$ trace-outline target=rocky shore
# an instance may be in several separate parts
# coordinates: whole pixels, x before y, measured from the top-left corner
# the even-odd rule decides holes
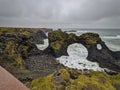
[[[46,34],[42,31],[45,29],[39,29],[37,30],[25,28],[0,28],[0,65],[10,72],[11,73],[16,77],[23,82],[29,81],[34,79],[35,78],[40,76],[44,76],[49,74],[60,68],[64,67],[58,63],[53,56],[48,53],[46,53],[42,51],[38,50],[38,49],[35,44],[43,44],[44,42],[43,40],[47,38]],[[47,32],[51,31],[51,29],[46,29],[44,30]]]
[[[0,28],[0,65],[3,67],[28,86],[33,90],[38,90],[36,89],[43,90],[101,90],[101,88],[104,90],[108,90],[107,87],[112,88],[109,90],[120,90],[120,78],[119,74],[117,73],[120,73],[120,51],[114,52],[109,49],[106,44],[102,40],[97,33],[86,33],[79,36],[77,36],[73,33],[69,34],[60,30],[58,30],[52,31],[52,29],[48,29],[42,28],[43,29],[25,28]],[[84,70],[83,72],[80,70],[71,69],[67,68],[59,63],[56,59],[56,58],[61,56],[64,55],[68,55],[67,50],[68,46],[75,43],[79,43],[83,45],[88,51],[88,55],[86,58],[90,61],[94,62],[98,62],[101,67],[103,68],[107,68],[113,71],[115,71],[115,73],[108,73],[113,75],[114,76],[107,75],[105,72],[96,72],[89,70]],[[43,51],[38,49],[36,45],[37,44],[43,44],[44,42],[43,40],[48,38],[49,42],[49,46],[44,50]],[[45,33],[48,33],[48,37],[47,37]],[[85,81],[84,83],[82,77],[83,79],[84,77]],[[80,87],[75,85],[78,85],[79,83]],[[119,75],[114,75],[112,74],[117,74]],[[112,80],[109,79],[112,78]],[[78,89],[75,88],[77,87]]]
[[[49,33],[48,35],[49,43],[49,47],[47,48],[48,52],[52,53],[53,56],[58,57],[59,57],[63,55],[68,55],[67,50],[68,46],[71,44],[75,43],[79,43],[83,45],[88,51],[88,56],[86,58],[91,61],[96,62],[98,62],[101,67],[103,68],[107,68],[111,70],[115,71],[119,73],[120,71],[120,51],[114,52],[109,49],[106,45],[104,41],[102,41],[102,40],[97,33],[86,33],[79,36],[75,36],[77,35],[70,33],[72,34],[68,34],[64,32],[63,32],[60,30],[56,31],[54,31]]]

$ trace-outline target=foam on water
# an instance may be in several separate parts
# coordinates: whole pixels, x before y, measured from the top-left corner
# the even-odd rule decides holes
[[[44,44],[36,44],[36,45],[39,50],[43,50],[47,48],[49,44],[48,41],[48,39],[44,39]]]
[[[70,31],[67,31],[68,34],[73,33],[77,35],[75,36],[79,36],[84,33],[87,33],[89,31],[72,31],[74,32]]]
[[[70,45],[67,50],[67,51],[69,55],[70,56],[62,56],[56,59],[60,62],[60,63],[68,67],[78,69],[82,69],[80,70],[87,69],[91,69],[95,71],[101,71],[105,70],[100,67],[99,68],[99,64],[95,62],[88,61],[86,58],[88,54],[87,50],[86,49],[83,45],[75,43],[75,44]]]
[[[104,71],[104,69],[98,66],[100,65],[96,62],[92,62],[87,60],[86,58],[88,54],[87,50],[86,49],[83,45],[75,43],[75,44],[70,45],[67,50],[67,51],[69,55],[70,56],[62,56],[56,59],[59,61],[59,62],[65,66],[72,68],[79,69],[83,69],[81,70],[86,69],[91,69],[95,71]],[[103,40],[104,42],[105,40],[105,42],[110,49],[116,51],[116,50],[120,50],[119,43],[117,45],[114,41],[114,44],[113,41],[117,39],[118,42],[120,38],[120,35],[116,36],[103,36],[103,37],[101,36]],[[44,44],[39,44],[35,45],[39,48],[37,49],[43,50],[47,48],[49,44],[48,41],[48,39],[44,39]],[[79,31],[69,32],[69,31],[66,33],[73,33],[77,35],[78,36],[88,31]],[[98,48],[102,49],[101,48],[98,44]],[[46,34],[48,37],[47,33]]]
[[[117,36],[104,36],[101,38],[106,39],[120,39],[120,35],[115,35]]]

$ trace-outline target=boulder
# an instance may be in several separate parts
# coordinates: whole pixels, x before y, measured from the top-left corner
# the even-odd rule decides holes
[[[43,31],[39,30],[34,33],[32,33],[32,42],[36,44],[44,44],[44,41],[42,40],[47,39],[47,37],[45,33]]]

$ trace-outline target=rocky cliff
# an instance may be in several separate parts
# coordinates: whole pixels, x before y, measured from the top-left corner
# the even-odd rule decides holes
[[[36,89],[43,90],[94,90],[120,90],[120,75],[112,76],[105,74],[107,73],[101,72],[97,72],[86,70],[83,73],[81,70],[69,69],[60,64],[56,61],[56,57],[59,57],[63,55],[68,55],[67,50],[68,46],[75,43],[79,43],[86,47],[88,51],[88,55],[86,58],[91,61],[99,63],[101,67],[110,69],[115,71],[119,73],[120,71],[120,52],[115,52],[111,51],[101,39],[98,34],[94,33],[86,33],[79,36],[77,36],[74,34],[68,34],[60,30],[53,31],[48,34],[49,44],[48,48],[46,50],[42,51],[38,50],[35,44],[41,44],[43,43],[43,39],[47,38],[45,34],[44,32],[43,34],[43,28],[42,30],[38,29],[20,28],[0,28],[0,65],[2,66],[10,72],[20,80],[24,82],[28,81],[32,83],[31,84],[29,83],[30,86],[32,90],[38,90]],[[46,32],[50,31],[49,30],[47,31],[45,28]],[[34,79],[37,78],[39,79]],[[32,82],[30,81],[33,80]]]
[[[35,44],[42,44],[44,39],[48,38],[47,37],[44,32],[40,29],[34,30],[35,29],[23,28],[0,28],[0,65],[3,67],[15,76],[20,80],[24,82],[24,81],[28,81],[33,79],[39,76],[42,76],[47,75],[53,72],[59,68],[59,63],[57,62],[56,62],[55,58],[51,55],[47,54],[42,51],[38,50]],[[60,65],[61,68],[63,66],[61,65]],[[46,28],[45,30],[47,30]],[[49,29],[48,30],[49,32]]]
[[[83,46],[87,48],[88,52],[88,57],[85,57],[89,60],[94,62],[98,62],[99,63],[101,67],[111,69],[109,70],[113,70],[117,72],[120,72],[120,52],[115,52],[111,51],[101,39],[97,33],[86,33],[79,36],[75,36],[77,35],[70,33],[72,34],[68,34],[64,32],[63,32],[60,30],[56,31],[54,31],[49,33],[48,35],[49,43],[49,48],[48,46],[47,51],[51,53],[53,56],[58,57],[62,56],[63,55],[68,55],[67,53],[67,49],[69,45],[75,43],[79,43],[83,45]]]

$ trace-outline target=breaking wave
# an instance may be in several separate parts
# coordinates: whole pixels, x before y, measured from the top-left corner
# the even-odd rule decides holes
[[[59,61],[59,62],[65,66],[69,67],[70,68],[81,69],[82,70],[87,69],[91,69],[95,71],[103,71],[103,70],[100,66],[99,68],[99,64],[95,62],[88,61],[86,58],[88,54],[88,52],[86,48],[81,44],[79,44],[75,43],[75,44],[70,45],[67,50],[67,51],[69,55],[70,56],[62,56],[56,59]]]

